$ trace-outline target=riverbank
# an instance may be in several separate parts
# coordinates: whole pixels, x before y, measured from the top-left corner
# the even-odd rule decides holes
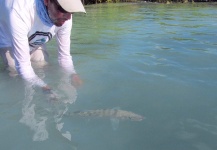
[[[92,4],[105,3],[113,3],[128,2],[142,2],[149,3],[147,2],[156,3],[168,3],[166,4],[175,3],[186,3],[190,2],[188,3],[197,2],[205,2],[217,4],[217,0],[211,0],[213,1],[209,0],[82,0],[83,4],[86,5]]]

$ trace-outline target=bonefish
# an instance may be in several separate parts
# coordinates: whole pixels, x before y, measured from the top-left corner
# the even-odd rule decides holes
[[[141,121],[146,118],[138,114],[132,113],[134,112],[124,110],[116,109],[99,109],[97,110],[92,110],[82,111],[78,111],[70,113],[67,113],[63,115],[70,116],[74,116],[91,117],[107,117],[120,120],[126,120],[137,121]]]

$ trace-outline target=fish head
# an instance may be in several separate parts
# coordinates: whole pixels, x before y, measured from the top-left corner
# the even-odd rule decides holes
[[[134,121],[141,121],[145,119],[146,118],[142,116],[137,114],[132,114],[128,116],[128,119]]]

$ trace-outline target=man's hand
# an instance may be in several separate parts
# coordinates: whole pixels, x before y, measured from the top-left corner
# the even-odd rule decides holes
[[[52,92],[51,91],[51,88],[47,85],[43,87],[42,88],[43,92],[48,93]]]
[[[77,74],[72,74],[71,78],[72,76],[71,80],[71,83],[73,86],[78,87],[82,85],[83,83],[83,82]]]
[[[55,100],[55,101],[59,99],[59,97],[49,86],[45,86],[43,87],[42,88],[43,92],[47,95],[48,100],[51,101]]]

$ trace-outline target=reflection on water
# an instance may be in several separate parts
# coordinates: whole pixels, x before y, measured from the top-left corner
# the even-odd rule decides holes
[[[217,103],[216,99],[217,79],[216,52],[217,5],[204,4],[173,4],[169,5],[146,3],[121,3],[117,4],[102,4],[86,6],[87,14],[73,14],[73,23],[71,51],[77,71],[84,82],[83,86],[77,89],[70,85],[69,78],[60,71],[56,60],[57,54],[53,40],[47,45],[50,53],[49,65],[45,68],[36,72],[53,88],[53,95],[45,95],[39,88],[23,83],[19,77],[14,78],[8,77],[0,65],[0,134],[0,149],[20,149],[25,150],[34,149],[71,150],[69,149],[92,150],[98,149],[107,150],[129,150],[133,149],[138,150],[215,150],[217,146],[216,142],[217,138]],[[144,120],[137,122],[126,119],[119,122],[115,108],[117,108],[145,116]],[[73,112],[83,112],[87,117],[65,115]],[[91,117],[95,115],[108,117]],[[96,110],[111,110],[101,112]]]
[[[48,133],[46,129],[45,120],[46,122],[47,118],[48,117],[42,116],[35,118],[35,104],[31,104],[32,100],[33,100],[34,92],[33,87],[31,85],[27,85],[25,89],[25,98],[23,102],[23,106],[22,113],[23,115],[21,119],[20,118],[20,122],[25,124],[26,125],[30,127],[30,129],[34,131],[33,140],[34,141],[42,141],[47,139],[48,137]]]
[[[60,132],[61,132],[62,136],[66,138],[71,141],[71,133],[68,131],[63,132],[61,131],[63,127],[64,123],[63,121],[62,123],[62,117],[68,110],[68,106],[76,101],[77,95],[76,89],[70,84],[69,76],[63,74],[60,80],[56,90],[59,92],[52,91],[52,93],[45,93],[47,101],[44,101],[48,103],[47,107],[43,107],[43,102],[41,103],[35,102],[35,97],[39,96],[36,92],[34,88],[30,83],[26,83],[25,88],[25,98],[23,101],[22,116],[20,120],[19,121],[27,126],[34,132],[33,135],[33,141],[43,141],[48,139],[49,138],[49,134],[47,130],[48,126],[47,127],[48,121],[48,119],[53,119],[51,118],[52,116],[56,125],[56,129]],[[40,69],[40,74],[38,75],[42,78],[44,78],[44,74],[42,69]],[[48,106],[50,103],[50,107]]]

